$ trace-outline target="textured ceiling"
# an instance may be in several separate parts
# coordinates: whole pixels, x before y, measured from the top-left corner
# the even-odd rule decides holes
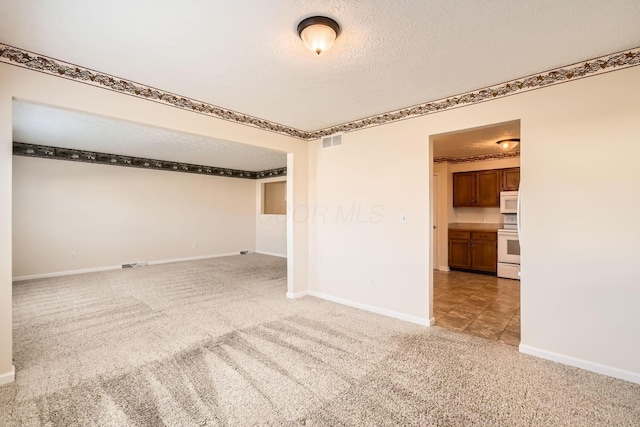
[[[162,129],[130,122],[21,102],[13,101],[13,139],[18,142],[131,156],[250,171],[261,171],[286,167],[286,154],[266,149],[233,142]]]
[[[505,152],[505,150],[499,147],[496,142],[503,139],[520,138],[520,121],[516,120],[492,125],[434,136],[432,138],[434,158],[464,159],[471,157],[490,155]],[[520,144],[516,147],[510,151],[520,151]]]
[[[636,0],[541,0],[537,1],[477,0],[434,1],[382,0],[242,0],[230,1],[186,0],[179,2],[114,0],[99,3],[83,0],[0,0],[0,38],[1,42],[289,126],[310,131],[449,96],[618,51],[640,46],[640,2]],[[318,56],[306,49],[294,30],[300,19],[316,14],[325,14],[339,21],[343,31],[332,49]]]

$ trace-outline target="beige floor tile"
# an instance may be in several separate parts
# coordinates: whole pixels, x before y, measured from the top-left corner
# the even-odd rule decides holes
[[[485,310],[485,307],[472,304],[471,304],[467,302],[463,302],[455,307],[453,310],[460,310],[468,312],[474,313],[476,317],[482,312]]]
[[[434,275],[434,315],[437,325],[484,338],[499,341],[509,345],[517,346],[520,342],[520,281],[505,279],[490,276],[470,273],[456,272],[444,272],[436,271]]]
[[[462,330],[466,328],[469,324],[473,322],[477,315],[476,313],[459,310],[454,309],[450,311],[444,316],[441,319],[436,321],[437,325],[449,328],[458,330]]]

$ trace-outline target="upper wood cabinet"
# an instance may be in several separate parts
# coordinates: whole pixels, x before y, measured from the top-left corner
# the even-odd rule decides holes
[[[514,191],[518,190],[520,178],[520,168],[510,168],[508,169],[498,169],[479,171],[462,172],[453,174],[453,207],[499,207],[501,191]]]
[[[469,172],[465,173],[453,173],[453,207],[475,206],[476,192],[475,193],[476,183],[476,172]]]
[[[501,169],[502,179],[502,191],[516,191],[519,189],[520,177],[520,168],[512,168],[508,169]]]
[[[477,187],[476,191],[477,195],[476,202],[476,206],[481,207],[488,207],[499,206],[500,200],[500,174],[498,170],[485,171],[477,172]]]
[[[488,170],[486,171],[480,171],[457,173],[453,173],[453,207],[486,207],[499,206],[500,178],[499,170]]]

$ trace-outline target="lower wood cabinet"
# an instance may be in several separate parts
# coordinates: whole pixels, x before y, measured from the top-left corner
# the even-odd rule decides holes
[[[449,267],[453,268],[486,272],[497,272],[497,232],[449,230]]]
[[[469,269],[471,266],[471,255],[470,246],[471,232],[465,231],[457,231],[449,230],[449,268],[458,268]]]

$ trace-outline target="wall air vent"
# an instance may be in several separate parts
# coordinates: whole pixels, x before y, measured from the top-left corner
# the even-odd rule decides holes
[[[336,134],[329,136],[323,137],[322,140],[322,145],[323,149],[328,148],[335,147],[339,147],[343,145],[343,135],[341,132],[340,134]]]

